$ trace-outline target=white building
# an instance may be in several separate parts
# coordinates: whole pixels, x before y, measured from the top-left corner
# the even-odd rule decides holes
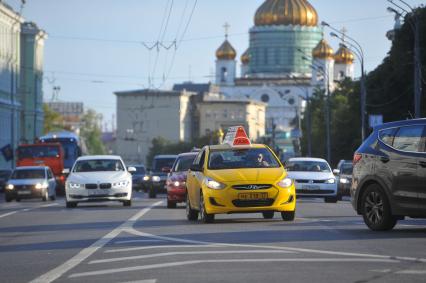
[[[126,162],[135,164],[147,162],[146,157],[152,144],[154,138],[161,137],[170,142],[190,141],[192,130],[191,104],[190,99],[195,93],[180,91],[135,90],[135,91],[116,92],[117,102],[117,154],[121,155]]]

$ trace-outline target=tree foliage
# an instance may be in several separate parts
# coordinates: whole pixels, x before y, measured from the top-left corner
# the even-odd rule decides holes
[[[61,114],[52,110],[47,104],[43,104],[44,118],[44,133],[46,134],[50,132],[56,131],[60,131],[65,129],[64,124],[64,119]]]
[[[100,120],[101,116],[93,110],[87,110],[82,118],[82,123],[80,135],[84,141],[87,147],[88,154],[96,155],[100,154],[101,155],[106,153],[105,147],[102,142],[102,135],[100,125]]]

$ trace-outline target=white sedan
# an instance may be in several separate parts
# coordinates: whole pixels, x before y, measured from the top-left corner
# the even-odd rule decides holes
[[[326,160],[315,158],[291,158],[286,163],[286,169],[289,177],[295,181],[297,197],[313,197],[324,198],[326,203],[335,203],[338,201],[337,190],[337,185],[336,178]]]
[[[118,156],[87,156],[78,158],[70,172],[63,171],[69,174],[66,183],[66,204],[67,208],[75,208],[79,202],[91,202],[114,201],[122,202],[124,206],[131,206],[132,192],[132,177],[130,173],[137,170],[131,167],[126,168],[122,159]]]

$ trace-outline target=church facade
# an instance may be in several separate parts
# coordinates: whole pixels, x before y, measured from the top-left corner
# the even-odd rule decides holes
[[[237,62],[237,53],[227,35],[225,40],[216,52],[216,71],[215,82],[222,94],[231,99],[253,99],[267,104],[266,116],[267,132],[271,132],[273,127],[278,132],[294,132],[295,119],[300,118],[303,114],[306,100],[311,96],[316,88],[326,88],[328,84],[332,90],[337,82],[347,77],[354,78],[354,54],[342,43],[336,53],[323,38],[323,28],[319,25],[317,10],[306,0],[266,0],[257,10],[254,19],[254,25],[250,30],[249,48],[240,57],[240,62]]]

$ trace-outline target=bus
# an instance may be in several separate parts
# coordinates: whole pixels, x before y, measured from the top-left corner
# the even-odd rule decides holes
[[[39,138],[40,143],[61,143],[64,153],[64,169],[71,169],[77,159],[77,158],[81,156],[83,152],[83,148],[84,148],[80,139],[77,135],[71,132],[64,131],[60,132],[53,132]]]

